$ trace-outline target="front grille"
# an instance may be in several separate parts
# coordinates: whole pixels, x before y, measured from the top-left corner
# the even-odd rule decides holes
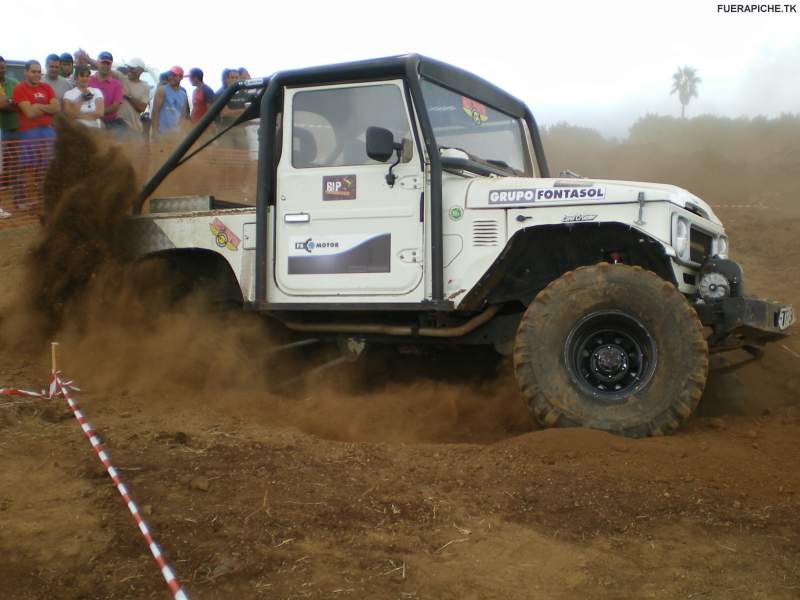
[[[702,264],[705,260],[711,256],[712,251],[713,237],[710,235],[696,228],[692,227],[690,237],[690,260],[694,262]]]
[[[498,223],[494,220],[477,220],[473,222],[473,246],[496,246],[498,243]]]

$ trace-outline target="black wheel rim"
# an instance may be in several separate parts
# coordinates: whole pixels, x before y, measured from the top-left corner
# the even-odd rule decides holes
[[[624,312],[615,310],[594,312],[584,317],[572,328],[565,342],[564,354],[566,366],[572,379],[581,390],[598,400],[611,404],[618,403],[647,385],[653,377],[657,358],[655,342],[646,327],[639,320]]]

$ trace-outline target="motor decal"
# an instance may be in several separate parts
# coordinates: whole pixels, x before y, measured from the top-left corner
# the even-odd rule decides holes
[[[290,238],[288,269],[288,275],[318,274],[387,273],[391,271],[391,234],[387,233],[375,236],[363,235],[296,237]]]

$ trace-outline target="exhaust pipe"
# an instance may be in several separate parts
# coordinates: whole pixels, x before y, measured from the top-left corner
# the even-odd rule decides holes
[[[454,338],[463,336],[473,331],[493,318],[500,309],[500,305],[493,305],[463,324],[454,327],[436,328],[429,327],[417,328],[409,326],[395,326],[379,324],[350,324],[342,323],[312,324],[293,322],[284,322],[285,326],[292,330],[300,332],[374,334],[398,336],[415,336],[439,338]]]

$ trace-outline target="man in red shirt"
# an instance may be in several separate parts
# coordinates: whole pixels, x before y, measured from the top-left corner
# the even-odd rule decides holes
[[[59,104],[54,91],[48,84],[41,82],[42,76],[41,64],[37,61],[31,60],[25,64],[25,81],[21,82],[14,88],[13,95],[14,102],[17,106],[19,111],[19,130],[28,131],[36,129],[48,129],[52,132],[52,115],[60,111]],[[38,137],[52,137],[52,133],[41,132]]]
[[[192,97],[192,102],[191,123],[197,123],[208,110],[214,99],[214,92],[211,87],[204,83],[203,79],[204,75],[202,70],[198,68],[192,68],[189,73],[191,83],[195,88]]]
[[[25,64],[25,80],[16,85],[13,92],[13,100],[18,109],[19,115],[20,161],[24,168],[25,191],[29,201],[39,195],[44,176],[43,172],[52,155],[52,141],[55,135],[52,126],[53,115],[59,112],[60,106],[54,90],[47,84],[41,82],[42,70],[39,61],[31,60]],[[26,208],[23,202],[18,202],[18,208]]]

